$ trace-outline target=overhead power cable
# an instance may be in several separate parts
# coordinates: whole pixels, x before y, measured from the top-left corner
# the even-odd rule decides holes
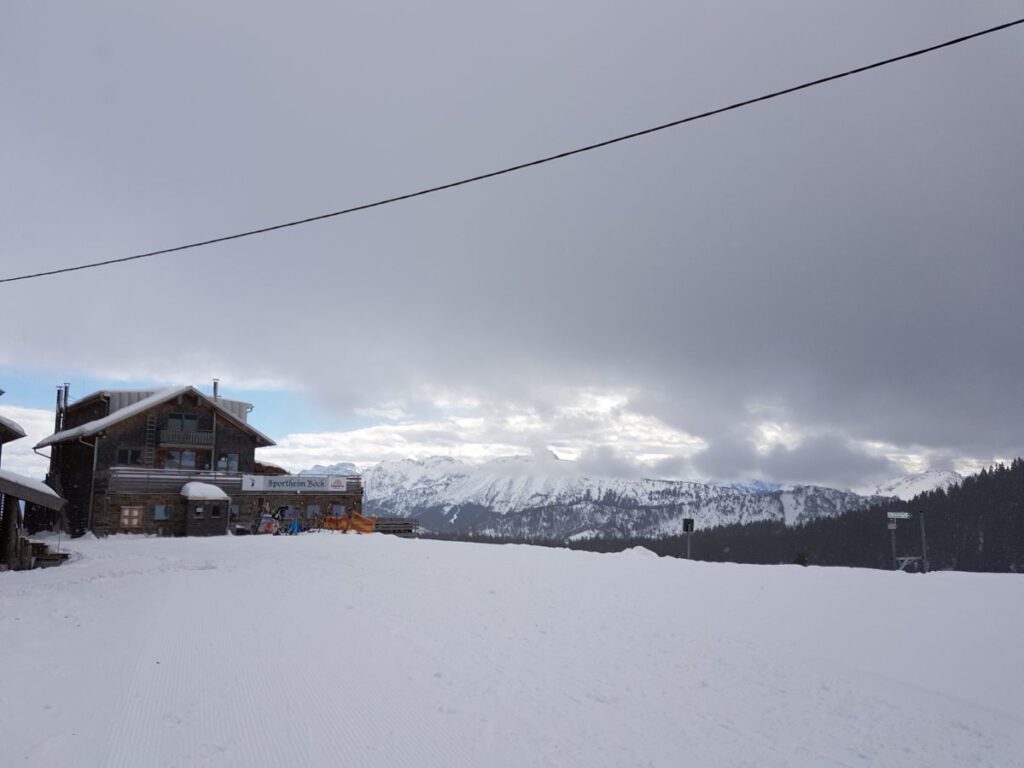
[[[858,74],[955,45],[1019,25],[1024,24],[1022,18],[900,55],[725,106],[591,144],[497,170],[380,200],[305,218],[173,247],[117,258],[0,279],[0,283],[14,282],[123,263],[244,238],[375,208],[489,179],[598,149],[741,108]]]

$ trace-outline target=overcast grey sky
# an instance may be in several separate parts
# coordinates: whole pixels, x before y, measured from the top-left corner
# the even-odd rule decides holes
[[[372,459],[430,452],[479,457],[551,447],[596,472],[730,479],[750,477],[856,485],[924,466],[963,466],[1024,451],[1021,291],[1024,279],[1024,31],[1018,28],[871,73],[531,171],[349,217],[128,265],[0,286],[6,319],[0,343],[0,372],[60,381],[73,376],[203,383],[216,374],[237,388],[297,390],[325,416],[323,434],[280,435],[280,461]],[[1022,15],[1024,3],[923,0],[847,2],[464,2],[423,3],[4,3],[0,11],[0,257],[3,276],[135,253],[316,214],[488,170],[676,118],[984,28]],[[335,426],[351,417],[359,430]]]

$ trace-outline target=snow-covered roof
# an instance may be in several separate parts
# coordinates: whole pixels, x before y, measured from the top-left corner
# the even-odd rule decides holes
[[[59,443],[95,435],[115,424],[142,413],[157,405],[161,404],[187,393],[194,394],[214,407],[243,429],[253,434],[266,446],[275,445],[274,441],[261,433],[246,422],[237,418],[234,414],[219,405],[217,401],[213,400],[189,385],[166,388],[154,392],[150,395],[125,406],[105,417],[100,418],[76,427],[56,433],[44,439],[35,448],[40,448]]]
[[[0,444],[12,441],[26,436],[26,434],[21,426],[12,420],[0,415]]]
[[[8,470],[0,470],[0,493],[1,493],[49,508],[60,510],[66,502],[56,492],[44,483]]]
[[[219,487],[211,484],[193,481],[185,484],[181,490],[181,495],[187,499],[193,501],[229,501],[230,497]]]
[[[105,399],[108,404],[108,414],[112,414],[141,400],[149,397],[162,390],[153,388],[139,389],[128,389],[106,388],[89,393],[79,398],[68,407],[71,410],[97,399]],[[247,421],[248,414],[252,409],[252,404],[247,402],[218,396],[215,400],[220,407],[242,421]]]

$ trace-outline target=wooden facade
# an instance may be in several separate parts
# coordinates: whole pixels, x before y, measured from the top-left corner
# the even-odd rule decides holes
[[[248,403],[209,397],[191,386],[155,391],[95,392],[72,404],[58,396],[54,433],[36,447],[50,446],[50,466],[47,482],[69,501],[63,522],[74,537],[90,530],[101,536],[119,531],[168,536],[213,536],[250,523],[257,512],[256,500],[244,499],[241,490],[243,474],[256,472],[255,449],[274,442],[247,423]],[[219,486],[227,496],[227,501],[209,502],[183,499],[181,489],[185,483],[197,480]],[[36,529],[59,524],[39,511],[39,519],[26,521]]]

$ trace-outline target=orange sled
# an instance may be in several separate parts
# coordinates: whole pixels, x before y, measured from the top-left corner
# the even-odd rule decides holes
[[[323,522],[323,528],[329,530],[335,530],[346,532],[353,531],[359,533],[371,533],[375,531],[376,518],[363,516],[358,514],[349,513],[341,516],[333,517],[326,517]]]

